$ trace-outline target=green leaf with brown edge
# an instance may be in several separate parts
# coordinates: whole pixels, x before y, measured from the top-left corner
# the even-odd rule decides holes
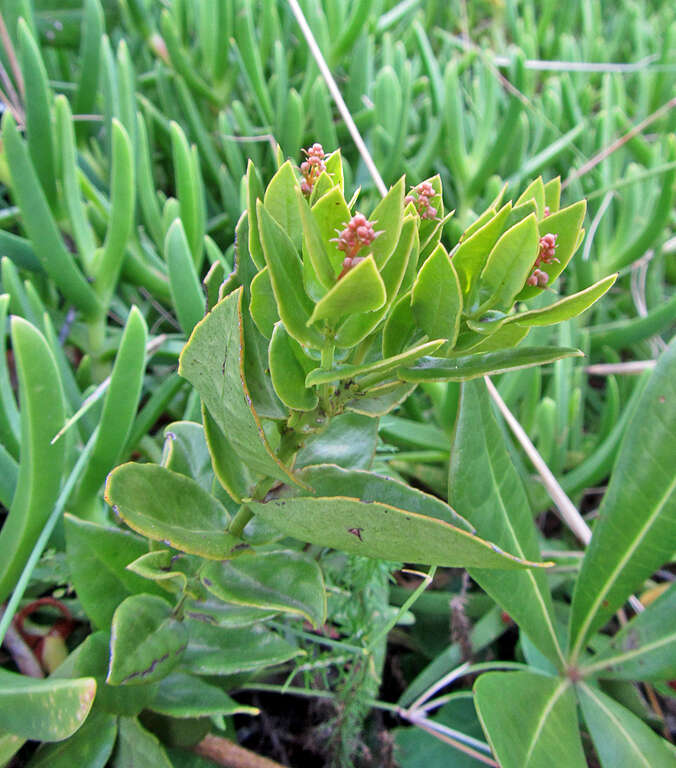
[[[600,653],[595,654],[589,661],[584,663],[580,671],[583,676],[594,674],[604,679],[654,681],[676,679],[676,583],[672,583],[664,592],[618,631]]]
[[[511,203],[507,203],[490,219],[483,226],[461,241],[451,254],[451,259],[459,278],[464,296],[469,296],[476,282],[490,252],[502,232],[512,207]]]
[[[582,747],[578,724],[574,692],[570,680],[529,671],[515,672],[491,672],[480,675],[474,686],[476,709],[493,751],[502,768],[549,768],[554,764],[567,768],[585,768],[587,764]]]
[[[74,679],[36,679],[0,668],[0,728],[18,736],[37,741],[59,741],[69,737],[82,725],[90,711],[96,691],[96,681],[90,677]]]
[[[249,672],[284,663],[304,652],[267,628],[261,623],[248,627],[237,628],[216,626],[192,620],[188,625],[189,643],[183,658],[183,666],[187,671],[199,675],[230,675],[245,672]]]
[[[291,335],[300,343],[319,348],[323,347],[323,340],[318,330],[309,326],[309,321],[314,309],[314,304],[304,291],[302,265],[297,252],[287,234],[259,202],[257,209],[264,252],[280,317]]]
[[[571,610],[570,645],[574,662],[578,659],[590,635],[605,624],[635,589],[672,557],[676,538],[676,478],[673,459],[676,454],[676,337],[659,358],[626,429],[609,484],[599,511],[599,516],[576,583]]]
[[[168,592],[175,594],[185,592],[188,584],[188,579],[194,576],[198,569],[197,560],[192,556],[175,553],[168,549],[150,551],[127,565],[127,570],[144,578],[154,582]]]
[[[295,249],[300,249],[303,228],[301,220],[301,215],[296,196],[296,189],[301,190],[290,160],[286,160],[280,167],[269,182],[264,195],[263,203],[265,208],[277,222],[290,239]]]
[[[241,307],[242,333],[244,351],[243,360],[243,379],[247,390],[250,396],[253,410],[259,418],[282,420],[288,419],[288,410],[278,397],[271,382],[268,367],[268,350],[269,342],[256,327],[249,312],[245,309],[243,296]]]
[[[399,239],[403,218],[403,205],[405,190],[405,177],[402,176],[388,191],[372,212],[368,218],[373,224],[375,230],[383,232],[374,241],[371,248],[377,266],[381,270],[390,257]]]
[[[493,413],[490,397],[483,380],[462,385],[449,468],[449,503],[476,527],[479,534],[490,538],[503,548],[530,560],[540,560],[540,552],[527,495],[518,472],[514,465],[502,431]],[[501,573],[480,569],[470,569],[470,576],[506,611],[541,652],[561,669],[566,666],[555,624],[552,600],[546,576],[542,571],[532,570]]]
[[[223,431],[218,425],[203,404],[202,409],[202,418],[214,473],[222,486],[236,502],[241,503],[242,499],[249,496],[255,484],[255,481],[248,467],[239,456]]]
[[[411,307],[418,326],[432,339],[446,338],[449,348],[453,347],[458,334],[463,305],[462,293],[456,271],[444,247],[440,243],[422,266],[412,288]]]
[[[116,607],[126,598],[134,593],[149,592],[155,594],[164,594],[155,585],[127,570],[127,566],[147,552],[147,542],[127,531],[112,527],[106,527],[65,514],[65,525],[67,562],[70,570],[72,582],[79,600],[89,619],[96,627],[108,629]]]
[[[505,232],[499,239],[491,251],[479,279],[480,299],[483,311],[496,307],[506,310],[511,307],[516,296],[523,287],[533,267],[538,254],[539,236],[536,216],[531,214]]]
[[[213,559],[226,558],[240,541],[225,531],[229,521],[228,511],[213,496],[202,489],[195,481],[157,465],[129,463],[117,467],[109,476],[106,485],[105,498],[116,514],[131,528],[154,541],[162,541],[166,545],[185,552]]]
[[[460,334],[453,354],[460,355],[467,355],[471,352],[472,356],[489,352],[496,352],[515,347],[528,335],[531,328],[513,324],[503,326],[490,335],[480,334],[467,329]]]
[[[256,715],[260,712],[257,708],[239,703],[226,694],[221,688],[210,684],[193,675],[178,671],[164,678],[157,687],[154,697],[148,708],[154,712],[177,718],[188,718],[214,716],[218,715],[229,716],[236,714]]]
[[[110,662],[106,683],[113,685],[136,685],[154,682],[163,678],[178,664],[187,644],[187,633],[183,624],[174,618],[172,606],[162,598],[147,594],[138,594],[125,599],[116,610],[112,620]]]
[[[249,307],[251,316],[258,329],[265,338],[270,339],[275,323],[279,320],[279,316],[273,290],[268,267],[267,266],[256,275],[251,283],[251,299]]]
[[[632,768],[674,768],[674,754],[670,744],[659,736],[642,720],[613,699],[595,688],[582,683],[577,686],[578,698],[583,715],[600,761],[603,768],[615,768],[619,766],[632,766]]]
[[[414,361],[428,353],[436,351],[447,340],[443,339],[436,339],[407,350],[393,357],[385,358],[375,362],[358,365],[338,365],[330,369],[316,368],[308,374],[305,380],[306,387],[341,381],[359,376],[365,376],[369,378],[386,374],[391,371]]]
[[[302,348],[287,332],[281,321],[275,325],[268,351],[270,376],[276,392],[283,403],[294,410],[307,411],[313,410],[317,406],[318,400],[316,393],[305,385],[306,371],[299,359],[299,352],[302,353]],[[294,351],[294,345],[299,347],[299,351]]]
[[[388,502],[369,500],[348,496],[327,496],[274,499],[267,502],[251,502],[249,506],[252,511],[290,536],[322,546],[327,546],[354,554],[389,560],[457,567],[479,566],[505,569],[543,566],[524,561],[477,537],[465,530],[466,523],[460,528],[445,521],[407,508],[411,506],[411,493],[392,485],[392,494]],[[320,484],[322,468],[315,468],[304,473],[311,483]],[[365,472],[367,479],[376,482],[377,476]],[[337,471],[330,468],[326,471],[334,477]],[[370,492],[367,487],[363,495],[367,499]],[[360,474],[354,471],[347,477]],[[352,493],[354,489],[348,485],[347,489]]]
[[[165,440],[161,464],[172,471],[182,474],[194,480],[206,491],[210,491],[213,483],[213,473],[211,463],[211,459],[205,437],[203,425],[189,421],[175,421],[165,427],[164,434]]]
[[[560,207],[561,183],[561,176],[556,176],[544,185],[545,204],[549,209],[549,214],[557,213]]]
[[[324,320],[328,321],[333,326],[346,315],[353,313],[367,312],[379,309],[384,305],[386,298],[386,290],[381,276],[371,253],[348,271],[343,277],[338,280],[322,299],[318,301],[308,321],[308,325],[318,323]]]
[[[296,197],[301,219],[303,234],[303,248],[304,260],[309,259],[314,268],[314,272],[324,288],[329,289],[334,285],[336,277],[334,268],[327,255],[321,232],[314,215],[301,191],[300,187],[296,187]]]
[[[242,461],[253,470],[285,482],[295,482],[291,471],[281,463],[269,446],[243,377],[244,358],[241,309],[242,289],[240,288],[224,298],[195,328],[180,357],[179,364],[179,374],[188,379],[198,392],[202,400],[215,422],[226,436],[229,444]]]
[[[316,561],[303,553],[291,550],[259,552],[249,556],[233,560],[207,564],[201,574],[201,580],[208,591],[225,602],[273,610],[302,616],[316,628],[322,625],[326,618],[326,599],[323,577]]]
[[[580,350],[570,348],[544,347],[525,347],[450,358],[442,358],[428,357],[419,359],[413,367],[399,369],[398,375],[401,380],[410,382],[431,381],[465,381],[485,375],[490,375],[553,362],[563,358],[584,356]]]
[[[539,268],[548,274],[549,278],[547,287],[551,286],[554,281],[566,267],[579,246],[581,242],[581,229],[586,211],[586,200],[581,200],[554,213],[539,222],[539,237],[549,233],[557,235],[555,257],[559,260],[546,264],[541,264]],[[539,294],[543,289],[533,286],[525,286],[516,297],[516,301],[524,301]]]

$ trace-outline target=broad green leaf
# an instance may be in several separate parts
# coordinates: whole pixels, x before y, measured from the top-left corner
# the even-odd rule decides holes
[[[334,282],[340,272],[345,254],[338,249],[334,241],[338,235],[347,225],[351,217],[351,213],[339,187],[332,187],[329,191],[317,200],[312,206],[312,213],[318,226],[326,253],[333,267]]]
[[[676,538],[676,475],[674,471],[674,457],[676,453],[676,435],[673,426],[676,422],[676,338],[661,356],[640,398],[633,416],[627,427],[607,490],[604,496],[597,522],[578,577],[572,603],[570,641],[573,660],[578,658],[587,638],[605,623],[635,589],[673,555]]]
[[[169,424],[164,430],[165,441],[162,460],[162,466],[193,479],[206,491],[211,491],[213,479],[213,473],[211,465],[211,459],[205,437],[203,426],[195,422],[185,421],[179,421]]]
[[[322,625],[326,617],[326,600],[322,575],[317,562],[301,552],[287,550],[274,552],[260,552],[250,556],[233,560],[207,564],[201,575],[201,581],[211,593],[225,602],[273,610],[302,616],[315,627]]]
[[[342,381],[346,379],[352,379],[358,376],[375,377],[381,378],[390,371],[413,362],[419,358],[438,349],[447,340],[443,339],[436,339],[407,350],[397,355],[371,363],[366,363],[359,365],[338,365],[330,369],[316,368],[307,375],[305,382],[306,386],[311,386]]]
[[[39,536],[55,504],[60,489],[66,451],[65,440],[51,445],[52,439],[65,420],[64,397],[57,364],[45,338],[33,325],[18,317],[11,319],[11,338],[18,380],[21,430],[21,445],[19,469],[15,490],[9,511],[0,532],[0,603],[12,591]]]
[[[117,747],[113,763],[113,768],[136,768],[142,766],[146,768],[172,768],[172,764],[158,738],[153,734],[143,728],[136,718],[119,717],[119,731]]]
[[[157,465],[130,463],[118,467],[109,475],[106,485],[105,497],[117,516],[133,529],[149,538],[188,553],[216,559],[226,557],[239,541],[225,531],[229,521],[228,511],[211,494],[205,491],[194,481],[187,477]]]
[[[468,237],[464,238],[452,253],[451,258],[461,284],[464,296],[468,296],[475,284],[490,252],[503,230],[506,221],[511,211],[511,203],[507,203],[491,218],[481,227]]]
[[[548,288],[567,266],[567,265],[580,244],[582,232],[581,228],[586,212],[586,200],[581,200],[539,221],[539,237],[549,233],[557,235],[555,256],[559,260],[546,264],[542,264],[539,268],[549,275]],[[541,292],[541,288],[526,285],[517,296],[517,300],[526,300]]]
[[[187,600],[185,604],[185,617],[199,622],[226,628],[240,628],[262,623],[276,614],[276,612],[248,606],[243,606],[224,603],[208,594],[201,600]]]
[[[251,283],[251,299],[249,307],[251,316],[259,331],[268,339],[272,336],[274,325],[279,320],[279,316],[273,290],[268,267],[264,267],[255,277]]]
[[[88,636],[59,669],[56,674],[71,674],[63,667],[72,666],[72,674],[92,676],[96,681],[96,709],[115,715],[134,716],[146,708],[153,695],[156,684],[151,684],[132,686],[111,686],[105,680],[108,671],[110,655],[110,633],[101,631]]]
[[[545,205],[549,207],[550,211],[550,215],[559,211],[560,204],[561,184],[561,180],[560,176],[558,176],[552,179],[544,185]]]
[[[319,227],[312,212],[299,187],[296,187],[296,196],[301,218],[303,233],[304,257],[309,259],[314,269],[315,274],[324,288],[329,289],[334,285],[336,278],[334,268],[328,257]]]
[[[528,498],[491,407],[491,402],[484,382],[479,381],[463,384],[449,470],[449,503],[476,527],[478,534],[489,538],[503,548],[529,560],[539,561],[540,554]],[[562,667],[565,663],[555,628],[552,601],[546,576],[542,571],[532,570],[497,573],[476,568],[470,570],[470,575],[514,619],[521,629],[546,657]]]
[[[620,766],[630,766],[638,768],[673,768],[675,756],[666,741],[659,736],[645,723],[630,711],[602,692],[585,684],[579,684],[577,688],[579,701],[584,718],[603,768],[616,768]]]
[[[568,348],[546,347],[526,347],[451,358],[442,358],[428,357],[419,359],[413,367],[400,369],[397,374],[402,380],[411,382],[430,381],[467,381],[481,376],[550,363],[563,358],[583,356],[579,350]]]
[[[105,396],[102,413],[99,422],[99,431],[94,449],[78,488],[76,509],[80,511],[87,508],[95,499],[108,473],[119,461],[134,421],[142,388],[146,357],[147,326],[139,310],[134,305],[130,312],[122,337],[111,376],[111,381]]]
[[[301,343],[321,348],[323,339],[317,330],[307,326],[314,309],[314,304],[304,291],[302,265],[296,249],[286,233],[259,202],[257,210],[263,248],[280,317],[289,333]]]
[[[455,519],[455,513],[444,505],[443,518],[432,516],[426,510],[440,511],[426,500],[425,494],[413,495],[395,481],[383,485],[377,475],[316,466],[302,473],[318,496],[275,499],[265,502],[250,502],[250,509],[290,536],[322,546],[328,546],[351,553],[388,560],[465,567],[474,565],[507,569],[542,565],[524,561],[469,533],[466,521]],[[336,476],[346,482],[339,488],[335,485]],[[463,528],[446,522],[450,517]],[[423,512],[417,511],[422,503],[426,505]]]
[[[383,328],[382,351],[384,357],[392,357],[402,352],[409,344],[416,330],[416,324],[411,305],[411,291],[397,299]]]
[[[165,241],[165,259],[168,266],[169,282],[173,303],[181,328],[186,335],[190,334],[197,323],[203,318],[205,311],[205,297],[197,275],[193,258],[181,219],[176,219],[169,228]]]
[[[385,264],[390,257],[399,239],[403,220],[403,205],[405,189],[405,176],[394,184],[372,212],[369,217],[376,231],[383,231],[373,243],[371,249],[378,269],[382,269]]]
[[[300,187],[291,163],[288,159],[278,170],[272,178],[266,189],[264,197],[264,204],[265,208],[285,232],[288,236],[296,249],[300,248],[302,233],[303,229],[301,219],[301,215],[296,196],[296,190]]]
[[[125,599],[116,610],[112,622],[110,663],[107,682],[112,685],[130,684],[135,685],[153,682],[164,678],[179,661],[187,643],[187,633],[183,624],[174,618],[171,605],[165,600],[154,595],[140,594]]]
[[[327,420],[323,429],[306,437],[293,465],[298,469],[309,465],[331,463],[346,468],[369,469],[375,455],[378,437],[378,423],[372,418],[354,413],[344,413]]]
[[[242,292],[241,288],[226,296],[196,327],[188,343],[182,351],[179,363],[179,374],[188,379],[198,392],[205,406],[235,452],[251,469],[285,482],[295,482],[290,472],[272,452],[252,403],[249,393],[243,378],[243,362],[244,358],[241,308]]]
[[[386,290],[381,276],[376,266],[373,256],[369,255],[337,281],[324,297],[317,302],[307,324],[318,323],[323,320],[327,320],[332,327],[347,314],[373,311],[381,308],[386,301]]]
[[[42,746],[28,764],[29,768],[98,768],[104,768],[112,754],[117,735],[117,725],[115,717],[105,712],[96,711],[89,714],[84,724],[74,735],[63,741]]]
[[[6,768],[12,758],[21,748],[27,740],[21,737],[8,733],[4,731],[0,731],[0,768]]]
[[[544,214],[545,196],[545,190],[542,178],[540,177],[531,182],[514,204],[518,206],[530,200],[534,200],[537,210],[538,219],[542,218]]]
[[[214,473],[222,486],[235,502],[241,503],[242,499],[249,496],[255,484],[254,476],[235,450],[232,444],[210,414],[203,403],[202,408],[202,417],[204,425],[205,435],[209,449]]]
[[[130,595],[143,592],[163,593],[148,581],[127,570],[127,566],[147,552],[147,543],[129,532],[115,528],[101,526],[66,514],[65,520],[67,560],[74,588],[88,617],[97,627],[108,628],[118,605]]]
[[[590,663],[583,666],[581,670],[582,675],[597,674],[603,678],[630,680],[671,680],[676,678],[676,584],[672,584],[667,590],[615,634],[607,647],[590,659]]]
[[[325,159],[326,172],[337,186],[343,191],[344,184],[344,180],[342,158],[340,149],[337,149]]]
[[[454,353],[466,355],[470,353],[476,355],[492,352],[497,352],[516,347],[529,333],[529,327],[511,323],[503,326],[490,335],[480,334],[470,331],[460,334]]]
[[[456,271],[444,247],[440,244],[427,259],[420,270],[412,289],[411,303],[413,314],[419,327],[432,339],[444,338],[448,340],[449,348],[453,347],[458,334],[463,305],[461,288]]]
[[[465,241],[486,224],[495,216],[496,212],[495,208],[491,206],[484,211],[463,233],[460,238],[460,242]]]
[[[0,668],[0,728],[27,739],[39,741],[59,741],[72,735],[84,722],[91,708],[96,691],[96,681],[89,677],[68,680],[55,678],[47,679],[35,679]]]
[[[256,210],[257,200],[263,198],[263,188],[257,171],[252,161],[248,161],[246,178],[247,180],[246,188],[247,192],[247,214],[248,226],[245,233],[248,246],[248,253],[256,268],[260,270],[265,266],[265,261],[262,248]]]
[[[245,310],[243,297],[241,308],[244,353],[243,378],[251,398],[253,409],[259,417],[280,420],[285,420],[288,416],[288,411],[277,395],[271,381],[268,368],[268,341],[257,329],[249,313]]]
[[[415,388],[416,384],[396,383],[389,382],[366,390],[364,393],[358,393],[356,397],[346,404],[346,410],[373,418],[379,417],[388,413],[405,401]]]
[[[270,376],[276,392],[284,404],[295,410],[310,411],[316,407],[318,401],[316,393],[305,385],[306,369],[299,358],[303,353],[301,346],[287,332],[282,323],[277,323],[274,328],[268,351]]]
[[[250,627],[240,628],[226,628],[193,621],[189,625],[189,644],[184,655],[183,664],[186,670],[198,675],[229,675],[256,670],[283,663],[303,653],[300,649],[289,643],[276,633],[268,629],[260,623]]]
[[[527,671],[519,672],[492,672],[480,675],[474,687],[477,712],[494,753],[502,768],[550,768],[553,764],[567,768],[584,768],[587,764],[582,748],[578,725],[574,692],[570,680]]]
[[[218,715],[229,716],[236,714],[256,715],[260,713],[257,708],[238,703],[229,696],[219,687],[206,683],[200,678],[181,672],[174,672],[161,681],[149,706],[152,711],[172,717],[183,718],[205,717]]]
[[[534,265],[538,253],[539,237],[536,217],[533,213],[506,231],[499,239],[491,251],[480,276],[481,303],[484,310],[495,307],[507,310],[512,306],[515,298],[524,285]]]

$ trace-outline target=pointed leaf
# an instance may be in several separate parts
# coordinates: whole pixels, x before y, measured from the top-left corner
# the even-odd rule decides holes
[[[463,384],[449,471],[449,503],[475,526],[479,535],[488,537],[502,547],[524,558],[536,561],[541,559],[528,498],[491,407],[491,403],[485,384],[480,381]],[[490,571],[471,569],[469,574],[517,623],[529,638],[548,659],[561,666],[565,664],[555,627],[551,595],[545,574],[539,570],[517,571],[497,574]]]
[[[331,326],[335,326],[338,320],[348,314],[376,310],[382,307],[386,299],[386,290],[381,276],[376,266],[373,256],[369,255],[339,279],[322,299],[315,306],[307,324],[317,323],[323,320],[328,320]]]
[[[241,287],[227,296],[196,326],[179,359],[179,374],[188,379],[196,389],[215,422],[222,431],[235,452],[251,469],[285,482],[295,482],[290,472],[273,453],[266,438],[243,377],[244,356],[241,307],[242,293]]]
[[[296,187],[296,196],[301,218],[303,232],[304,258],[309,258],[314,268],[314,272],[324,288],[329,289],[334,285],[336,277],[333,266],[328,257],[317,221],[302,193],[300,187]]]
[[[119,717],[119,732],[114,764],[115,768],[136,768],[136,766],[143,766],[143,768],[172,768],[172,764],[158,738],[153,734],[143,728],[136,718]]]
[[[279,321],[279,316],[273,290],[268,267],[264,267],[255,277],[251,283],[251,299],[249,307],[251,316],[260,333],[267,339],[271,338],[275,323]]]
[[[335,186],[317,200],[312,206],[312,213],[318,226],[326,253],[333,268],[334,282],[341,270],[345,252],[338,250],[335,240],[339,232],[345,228],[351,217],[351,213],[339,187]]]
[[[304,291],[302,265],[297,252],[287,234],[259,202],[257,210],[264,253],[270,276],[279,314],[287,329],[300,343],[321,348],[322,340],[318,331],[307,326],[314,308],[314,304]]]
[[[421,358],[413,367],[400,369],[397,374],[402,380],[411,382],[428,381],[465,381],[482,376],[549,363],[565,358],[583,356],[579,350],[568,348],[544,347],[525,347],[523,348],[498,351],[447,359],[431,357]]]
[[[446,338],[451,349],[454,344],[458,334],[463,305],[461,288],[456,271],[443,245],[439,245],[424,263],[413,286],[411,302],[412,310],[418,326],[432,339],[439,338]]]
[[[287,550],[275,552],[263,552],[234,560],[208,564],[202,572],[201,581],[211,593],[225,602],[273,610],[302,616],[316,628],[324,623],[326,612],[326,599],[322,574],[315,560],[300,552]]]
[[[276,323],[269,346],[269,367],[271,379],[276,392],[284,404],[293,409],[304,411],[310,411],[317,406],[318,399],[316,393],[305,385],[306,371],[298,357],[302,354],[302,348],[287,332],[282,323]],[[294,351],[294,345],[299,348]]]
[[[369,220],[373,223],[375,230],[384,232],[373,242],[372,251],[378,270],[382,268],[390,257],[399,239],[403,218],[403,205],[405,189],[405,177],[401,177],[391,188],[369,216]]]
[[[206,717],[218,715],[227,716],[237,714],[257,715],[260,711],[254,707],[238,703],[229,696],[220,688],[205,682],[200,678],[181,672],[175,672],[164,678],[158,686],[154,697],[148,708],[154,711],[171,717],[182,718]]]
[[[506,310],[511,307],[516,296],[523,287],[534,265],[538,253],[539,237],[536,215],[531,214],[503,234],[491,251],[480,276],[480,290],[484,293],[481,298],[483,310],[496,307]]]
[[[189,478],[156,465],[128,463],[115,469],[109,476],[106,485],[105,498],[116,514],[133,529],[155,541],[162,541],[167,545],[188,553],[216,559],[226,557],[239,540],[225,532],[229,519],[227,511],[214,497]]]
[[[281,166],[272,178],[265,192],[264,199],[264,205],[266,209],[289,237],[295,248],[300,247],[302,229],[301,216],[296,197],[296,189],[300,187],[291,163],[287,159]]]
[[[516,201],[515,206],[518,206],[530,200],[534,200],[537,210],[538,219],[542,218],[544,214],[545,196],[545,190],[542,178],[540,177],[531,182],[521,195]]]
[[[576,660],[589,635],[602,626],[642,582],[672,557],[676,538],[676,478],[673,459],[676,454],[676,433],[673,426],[676,422],[676,338],[660,358],[640,398],[633,416],[627,427],[607,491],[604,496],[597,522],[576,583],[571,612],[571,647]]]
[[[596,673],[602,678],[630,680],[671,680],[676,678],[676,584],[672,583],[665,592],[618,631],[604,650],[593,657],[590,664],[583,666],[582,674]]]
[[[111,652],[107,682],[112,685],[132,684],[137,685],[153,682],[164,678],[179,661],[187,643],[187,635],[184,625],[174,618],[171,605],[164,599],[151,595],[141,594],[132,596],[123,601],[115,612],[112,623]]]
[[[575,699],[570,680],[526,671],[522,672],[493,672],[481,675],[474,686],[476,708],[489,741],[502,768],[550,768],[553,763],[568,768],[584,768],[587,764],[582,748],[578,726]]]
[[[665,741],[660,737],[645,723],[627,709],[599,690],[581,683],[578,687],[578,698],[587,725],[603,768],[616,768],[620,766],[631,766],[637,768],[672,768],[674,764],[674,754]]]

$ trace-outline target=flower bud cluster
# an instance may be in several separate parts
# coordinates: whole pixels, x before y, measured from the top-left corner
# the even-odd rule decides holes
[[[539,239],[539,251],[534,266],[533,271],[526,281],[528,286],[543,287],[547,285],[549,277],[547,273],[539,269],[540,264],[544,263],[546,264],[559,261],[555,256],[557,234],[547,233]]]
[[[337,245],[338,250],[345,252],[346,256],[343,262],[343,268],[338,278],[342,277],[351,269],[364,259],[356,255],[365,246],[369,245],[383,232],[375,232],[373,225],[363,214],[357,213],[347,223],[342,231],[338,232],[338,237],[333,240]]]
[[[430,182],[425,181],[417,186],[412,188],[411,192],[405,198],[404,204],[413,203],[422,219],[434,219],[437,215],[437,209],[431,203],[431,199],[436,195],[436,191]]]
[[[322,172],[326,170],[324,149],[320,143],[314,143],[310,148],[302,150],[306,157],[306,160],[302,162],[300,168],[303,179],[301,183],[301,190],[306,197],[310,195],[316,181]]]

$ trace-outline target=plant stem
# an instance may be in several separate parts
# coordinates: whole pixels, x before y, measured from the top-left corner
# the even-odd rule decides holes
[[[233,519],[227,531],[234,536],[241,538],[244,529],[250,520],[253,518],[254,514],[246,505],[242,505]]]

